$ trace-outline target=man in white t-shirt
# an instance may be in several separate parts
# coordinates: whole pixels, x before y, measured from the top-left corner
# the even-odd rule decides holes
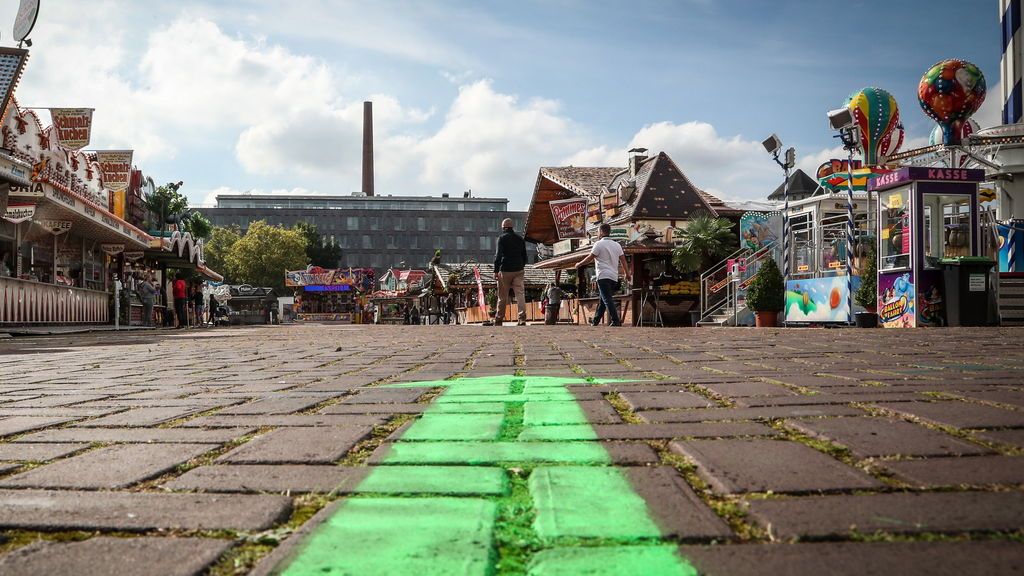
[[[599,239],[593,246],[590,255],[576,265],[578,279],[580,270],[591,262],[595,262],[600,301],[591,325],[599,325],[607,308],[611,326],[620,326],[621,322],[618,315],[614,295],[619,287],[619,268],[621,267],[628,283],[632,283],[632,276],[628,266],[621,246],[615,241],[609,238],[611,231],[611,226],[605,222],[599,226]]]

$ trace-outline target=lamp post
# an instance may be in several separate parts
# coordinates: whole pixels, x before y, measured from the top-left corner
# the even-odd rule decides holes
[[[854,213],[853,164],[853,152],[858,147],[859,133],[852,114],[847,106],[830,112],[828,116],[832,129],[838,132],[835,137],[840,139],[848,156],[847,201],[846,250],[846,267],[848,298],[848,323],[853,323],[853,292],[852,288],[854,237],[855,232]]]
[[[785,151],[783,159],[779,159],[782,148],[782,143],[777,135],[773,134],[761,143],[768,153],[772,155],[774,160],[784,170],[783,202],[784,200],[783,215],[783,227],[782,234],[783,238],[782,255],[784,280],[788,280],[791,272],[791,241],[789,225],[789,216],[788,212],[789,204],[788,194],[790,181],[790,171],[795,165],[795,149],[791,147]]]

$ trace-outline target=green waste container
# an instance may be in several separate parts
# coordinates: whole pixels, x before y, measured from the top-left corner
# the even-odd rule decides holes
[[[988,310],[990,275],[995,263],[989,258],[981,257],[942,258],[941,262],[944,272],[946,315],[948,326],[986,326],[988,322]]]

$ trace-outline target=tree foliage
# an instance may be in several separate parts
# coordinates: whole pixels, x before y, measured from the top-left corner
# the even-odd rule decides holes
[[[678,233],[677,238],[679,242],[672,254],[673,265],[681,272],[686,273],[702,271],[728,255],[736,249],[738,240],[732,229],[734,225],[727,219],[701,215],[688,222]]]
[[[306,252],[306,239],[300,231],[269,225],[262,220],[251,223],[245,235],[228,250],[226,261],[226,270],[234,282],[267,287],[283,288],[285,271],[305,268],[309,261]]]
[[[206,240],[210,238],[213,230],[213,225],[202,213],[196,212],[192,212],[188,216],[182,223],[182,227],[185,232],[189,232],[193,238]]]
[[[877,309],[877,256],[876,249],[873,243],[868,246],[866,255],[861,259],[864,264],[860,273],[861,280],[861,284],[857,291],[853,294],[857,303],[869,311],[873,311]]]
[[[747,307],[756,312],[777,312],[783,310],[785,302],[785,287],[782,275],[774,259],[769,257],[761,266],[754,279],[747,288],[746,301]]]
[[[320,234],[316,225],[305,222],[300,222],[295,226],[295,230],[302,234],[306,242],[306,254],[311,264],[325,268],[338,268],[342,255],[342,251],[341,247],[336,245],[325,243],[322,235]]]
[[[152,230],[166,230],[166,218],[182,214],[188,210],[188,200],[179,190],[183,183],[178,181],[177,183],[170,183],[157,187],[154,192],[144,199],[144,203],[150,215],[148,227]],[[162,216],[165,221],[160,221]]]
[[[213,227],[208,240],[204,244],[204,254],[206,265],[224,276],[227,283],[234,283],[227,265],[228,256],[232,247],[241,239],[241,233],[237,226],[229,227]]]

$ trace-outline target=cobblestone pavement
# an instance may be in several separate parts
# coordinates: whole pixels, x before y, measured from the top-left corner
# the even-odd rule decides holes
[[[1024,572],[1024,329],[860,330],[647,329],[531,326],[526,328],[285,326],[178,333],[104,334],[18,339],[0,342],[0,574],[564,574],[1007,574]]]

